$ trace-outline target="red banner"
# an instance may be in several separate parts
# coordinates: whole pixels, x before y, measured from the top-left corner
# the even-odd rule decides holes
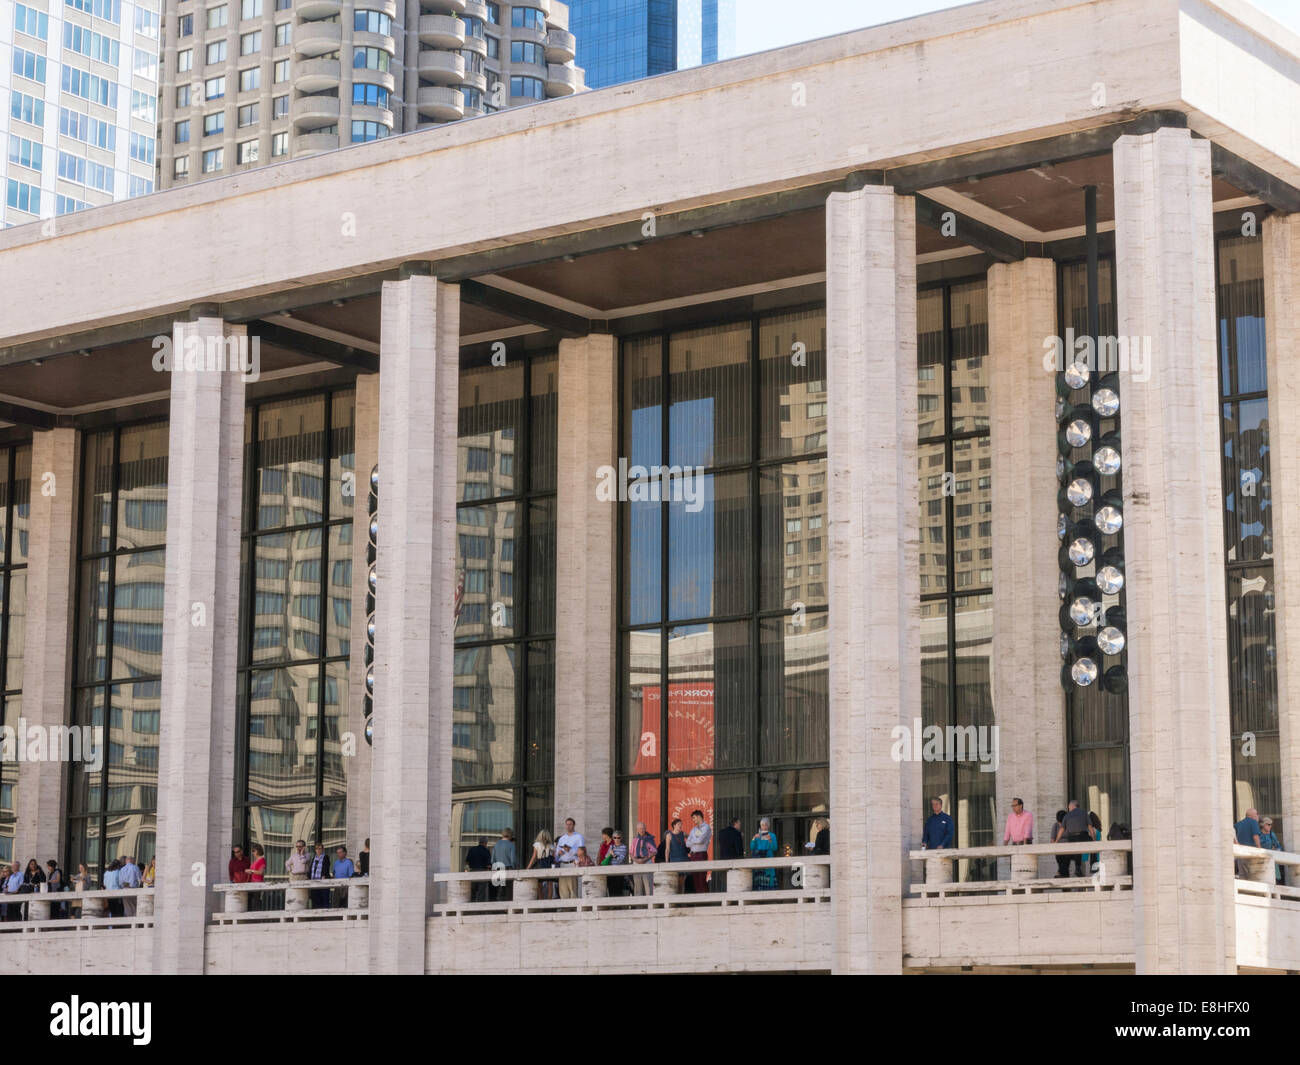
[[[670,773],[686,769],[712,770],[714,763],[714,690],[712,682],[677,682],[668,684],[668,739],[667,768]],[[691,810],[702,809],[709,825],[714,826],[714,792],[712,775],[670,778],[668,782],[668,822],[680,817],[684,830],[689,831]],[[642,688],[642,725],[637,758],[633,767],[633,774],[657,772],[660,767],[661,693],[658,685]],[[636,818],[653,827],[659,820],[658,789],[641,789]]]

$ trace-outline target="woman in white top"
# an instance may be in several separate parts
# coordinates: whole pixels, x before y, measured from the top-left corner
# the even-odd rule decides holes
[[[553,839],[549,832],[543,829],[538,834],[532,846],[532,853],[525,869],[548,869],[553,867],[554,849]],[[556,882],[551,880],[540,880],[539,885],[539,899],[550,899],[555,897]]]

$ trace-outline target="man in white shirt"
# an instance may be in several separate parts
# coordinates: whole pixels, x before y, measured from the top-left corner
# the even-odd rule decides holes
[[[686,838],[686,842],[690,861],[708,861],[708,849],[711,837],[711,827],[706,821],[702,810],[696,808],[692,813],[692,827]],[[703,894],[707,891],[708,872],[691,873],[694,892]]]
[[[300,839],[295,843],[295,851],[290,854],[286,860],[285,867],[288,876],[291,881],[308,879],[308,868],[311,857],[307,854],[305,841]]]
[[[13,861],[12,868],[4,868],[4,895],[19,895],[24,884],[25,880],[20,861]],[[22,907],[20,903],[11,903],[3,906],[3,920],[20,920],[22,915]]]
[[[565,820],[566,831],[556,842],[555,863],[558,868],[573,869],[577,860],[579,848],[585,847],[585,839],[581,834],[576,832],[576,822],[571,817]],[[560,898],[578,898],[578,876],[561,876],[559,880]]]

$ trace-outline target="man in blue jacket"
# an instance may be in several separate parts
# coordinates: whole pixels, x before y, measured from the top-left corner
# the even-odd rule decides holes
[[[932,813],[926,820],[923,833],[923,848],[928,849],[937,849],[952,848],[955,828],[953,818],[942,810],[942,800],[936,796],[930,799]]]

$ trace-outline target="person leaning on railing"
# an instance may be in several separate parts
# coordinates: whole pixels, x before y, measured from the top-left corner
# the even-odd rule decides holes
[[[631,864],[639,866],[656,863],[658,846],[653,834],[649,832],[644,822],[637,822],[631,853]],[[633,891],[635,895],[653,896],[653,873],[632,875]]]

